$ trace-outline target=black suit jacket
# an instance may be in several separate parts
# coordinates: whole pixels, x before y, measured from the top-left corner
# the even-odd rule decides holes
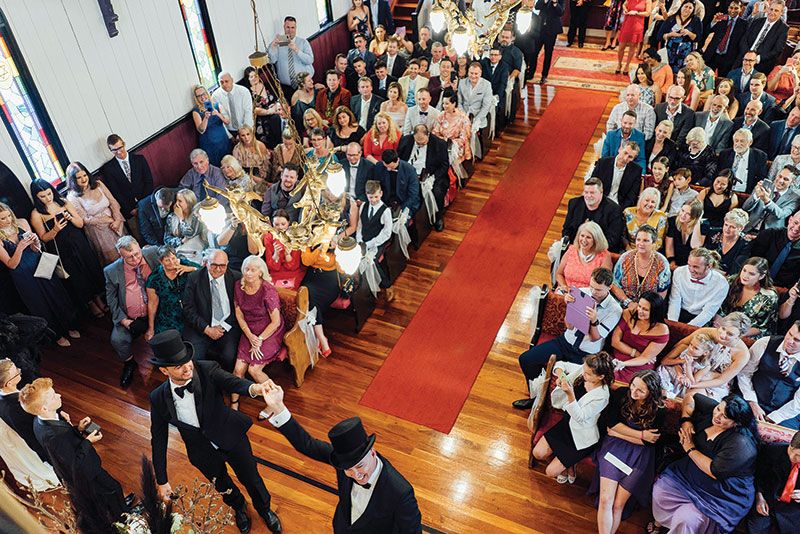
[[[373,20],[371,8],[371,1],[364,2],[364,6],[370,11],[370,22],[372,26],[373,33],[376,26],[380,24],[386,29],[387,35],[393,35],[395,31],[395,25],[391,8],[387,0],[379,0],[378,11],[378,16],[376,20]]]
[[[748,194],[752,192],[757,182],[766,178],[768,173],[767,160],[767,156],[765,152],[751,146],[748,162],[748,178],[746,186],[746,191]],[[732,169],[735,156],[734,150],[731,148],[721,151],[718,157],[718,169]]]
[[[375,115],[380,111],[380,106],[386,99],[378,95],[373,92],[373,94],[369,104],[366,125],[367,130],[371,128],[373,124]],[[362,104],[361,106],[362,96],[356,93],[355,95],[351,97],[349,104],[350,109],[356,117],[356,121],[360,123]]]
[[[92,443],[84,438],[76,427],[62,419],[45,421],[35,416],[33,424],[33,430],[36,438],[46,452],[50,462],[59,478],[68,488],[75,486],[76,478],[80,475],[84,480],[91,481],[103,473],[100,457],[95,450]]]
[[[505,104],[506,87],[508,83],[508,79],[509,69],[507,64],[501,60],[496,67],[493,76],[491,72],[491,64],[488,58],[484,58],[481,62],[483,69],[482,77],[488,80],[492,85],[493,94],[497,95],[499,99],[498,107],[503,108]]]
[[[727,30],[728,20],[722,20],[712,25],[709,34],[713,36],[706,48],[703,54],[705,61],[709,63],[723,66],[721,75],[727,72],[724,67],[734,64],[739,54],[738,45],[741,41],[748,27],[748,22],[738,16],[732,28],[729,38],[727,50],[725,54],[718,54],[717,49]]]
[[[367,507],[357,521],[351,525],[351,492],[354,481],[341,470],[336,470],[339,500],[333,518],[333,534],[421,534],[421,514],[411,485],[392,465],[388,460],[379,454],[382,467]],[[297,451],[313,459],[330,465],[330,457],[334,447],[328,442],[312,438],[300,424],[293,418],[278,428]]]
[[[786,228],[762,229],[752,243],[750,253],[751,257],[756,256],[765,258],[771,266],[775,261],[783,249],[789,242],[788,234]],[[790,250],[789,254],[776,275],[773,279],[775,285],[779,287],[790,288],[798,279],[798,272],[800,272],[800,247],[794,246]]]
[[[567,212],[562,230],[562,237],[567,236],[570,243],[574,241],[581,224],[588,221],[594,221],[602,228],[607,240],[610,252],[621,252],[621,240],[625,230],[622,213],[618,204],[604,196],[597,208],[592,211],[587,208],[586,203],[582,196],[569,199]]]
[[[208,270],[206,266],[189,274],[183,293],[183,317],[185,326],[191,328],[199,335],[203,335],[205,328],[211,324],[212,316],[212,301]],[[234,287],[236,282],[241,279],[241,273],[228,268],[224,276],[226,289],[230,305],[230,315],[225,321],[236,329],[238,325],[234,312]]]
[[[445,141],[431,133],[426,149],[426,163],[425,170],[429,175],[434,175],[436,180],[445,179],[449,180],[448,174],[449,160],[446,141]],[[414,136],[410,134],[401,137],[398,143],[397,153],[400,158],[405,161],[410,161],[415,144]]]
[[[124,217],[129,218],[133,210],[137,208],[137,202],[153,193],[153,180],[149,166],[145,157],[141,155],[129,153],[129,160],[131,168],[131,181],[129,182],[116,158],[112,158],[101,167],[102,180],[119,204]]]
[[[146,243],[141,245],[150,245],[159,246],[164,244],[163,240],[165,232],[166,218],[161,218],[156,201],[155,194],[162,187],[159,187],[151,194],[142,199],[138,203],[138,216],[140,231]]]
[[[627,164],[624,170],[618,191],[618,204],[621,209],[636,205],[638,199],[642,173],[642,168],[637,164],[632,162]],[[603,183],[603,189],[605,194],[609,193],[612,187],[613,175],[616,156],[607,156],[596,161],[592,176],[600,179]]]
[[[253,421],[244,413],[232,410],[225,402],[223,392],[249,396],[249,388],[253,383],[225,371],[213,360],[194,361],[193,392],[200,428],[194,427],[178,420],[169,379],[150,393],[151,435],[152,458],[158,485],[167,483],[166,453],[169,433],[168,428],[170,424],[177,427],[186,446],[188,455],[193,464],[197,460],[202,461],[202,454],[211,447],[209,441],[217,445],[223,452],[232,448],[242,439],[246,439],[246,434]]]
[[[369,76],[372,82],[373,88],[373,94],[377,95],[385,100],[387,97],[387,92],[386,88],[388,88],[389,84],[393,82],[396,82],[398,78],[390,73],[386,75],[385,89],[379,89],[379,81],[376,75]]]
[[[752,146],[766,153],[769,153],[770,136],[771,134],[770,129],[768,124],[759,118],[757,119],[751,130],[753,138],[753,142]],[[743,127],[744,117],[738,117],[733,120],[733,126],[731,130],[731,140],[729,144],[731,146],[733,145],[732,141],[733,135],[737,131]]]
[[[668,158],[670,163],[670,168],[672,168],[678,156],[677,149],[674,141],[669,138],[665,138],[662,150],[656,155],[656,158],[663,156]],[[649,163],[655,142],[655,135],[645,142],[644,152],[645,161]]]
[[[676,144],[679,149],[686,147],[685,139],[690,129],[694,127],[695,122],[694,111],[689,107],[681,103],[681,112],[677,114],[673,122],[674,126],[672,134],[670,137]],[[667,105],[665,102],[656,105],[654,109],[656,118],[655,123],[658,124],[662,121],[669,118],[667,114]]]
[[[365,189],[365,185],[367,181],[373,179],[373,171],[375,164],[361,156],[355,178],[352,176],[351,167],[348,160],[343,163],[346,180],[346,191],[350,191],[354,179],[355,198],[363,202],[367,201]]]
[[[783,21],[779,19],[772,26],[756,52],[760,57],[760,61],[755,68],[761,72],[770,73],[783,50],[786,44],[788,31],[788,27]],[[739,55],[737,63],[741,63],[742,56],[752,48],[756,41],[760,32],[767,20],[765,17],[752,21],[740,42],[739,51]]]
[[[407,60],[402,56],[398,53],[395,58],[394,63],[392,69],[388,72],[388,76],[398,79],[404,75],[407,67]],[[388,55],[384,55],[381,60],[388,62]],[[403,95],[404,99],[408,95]]]
[[[50,462],[47,454],[42,446],[36,438],[33,427],[35,416],[28,413],[23,410],[19,402],[18,393],[0,396],[0,418],[14,431],[22,438],[25,442],[39,457],[44,462]]]
[[[539,18],[541,22],[540,37],[546,40],[555,37],[563,31],[562,18],[565,8],[565,0],[559,0],[555,4],[549,0],[538,0],[536,4],[535,8],[539,13]]]

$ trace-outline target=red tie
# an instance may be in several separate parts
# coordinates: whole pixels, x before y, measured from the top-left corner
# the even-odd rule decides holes
[[[789,475],[785,486],[781,495],[778,500],[787,503],[791,502],[791,495],[795,489],[796,484],[798,476],[798,471],[800,468],[800,463],[793,463],[792,468]]]
[[[724,35],[717,49],[718,54],[722,54],[726,50],[727,44],[729,39],[733,24],[733,20],[730,18]]]

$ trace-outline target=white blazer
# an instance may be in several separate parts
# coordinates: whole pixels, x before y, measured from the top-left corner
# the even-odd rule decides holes
[[[576,448],[580,450],[595,444],[599,441],[600,435],[597,423],[602,412],[609,403],[610,394],[608,386],[604,385],[589,391],[581,398],[573,402],[569,402],[566,394],[560,387],[556,387],[551,394],[551,403],[554,408],[566,411],[570,416],[569,425]],[[582,365],[568,362],[559,362],[558,366],[568,373],[569,383],[574,384],[576,379],[582,375]]]

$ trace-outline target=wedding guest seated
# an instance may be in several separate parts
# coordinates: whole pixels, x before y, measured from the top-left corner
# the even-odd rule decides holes
[[[582,363],[565,362],[554,372],[558,377],[556,387],[552,394],[552,407],[566,411],[563,419],[545,433],[535,446],[532,454],[539,461],[551,459],[545,470],[546,475],[557,480],[559,484],[574,483],[576,479],[575,465],[592,453],[600,439],[601,434],[597,424],[601,414],[608,405],[610,393],[609,386],[614,382],[613,365],[607,353],[600,352],[585,356]]]
[[[601,157],[615,156],[618,153],[622,143],[631,142],[638,144],[639,148],[635,161],[642,169],[646,169],[645,156],[645,143],[644,134],[638,130],[634,128],[636,121],[636,113],[632,111],[624,112],[620,121],[620,127],[608,132],[605,138],[602,149]]]
[[[173,247],[166,245],[158,249],[157,258],[160,266],[153,270],[147,281],[148,328],[145,333],[145,338],[148,342],[156,334],[166,330],[172,330],[183,331],[184,323],[182,312],[182,304],[185,287],[188,280],[188,274],[199,268],[198,264],[178,257]]]
[[[404,136],[410,134],[417,125],[425,125],[429,131],[433,129],[439,115],[440,111],[431,106],[431,95],[428,88],[422,88],[417,91],[416,104],[408,108],[404,121],[402,132]]]
[[[787,331],[795,321],[800,320],[800,306],[794,307],[800,294],[800,280],[797,281],[788,290],[779,296],[778,323],[778,332]]]
[[[265,365],[277,360],[282,361],[286,358],[287,352],[283,346],[284,322],[280,312],[280,299],[277,291],[271,282],[271,277],[264,260],[257,256],[251,255],[243,261],[241,279],[234,284],[233,293],[235,316],[241,331],[238,340],[238,350],[233,374],[242,379],[247,372],[257,384],[264,384],[269,378],[263,370]],[[239,410],[239,394],[231,393],[231,409]]]
[[[623,142],[617,155],[600,158],[595,164],[592,176],[598,178],[602,181],[604,190],[609,199],[619,204],[622,209],[635,205],[643,172],[641,166],[633,162],[639,153],[639,145],[633,142]]]
[[[367,131],[359,125],[351,110],[345,106],[340,106],[336,109],[333,121],[333,125],[330,139],[335,151],[343,151],[348,144],[354,142],[360,142]]]
[[[764,119],[770,121],[782,120],[786,118],[793,107],[795,107],[800,100],[800,85],[794,88],[792,95],[784,99],[770,109],[770,113]]]
[[[354,48],[349,50],[347,56],[347,60],[350,66],[353,66],[356,59],[359,58],[365,62],[366,69],[370,73],[374,72],[374,67],[377,60],[377,55],[367,49],[367,39],[364,33],[356,33],[353,37]]]
[[[645,103],[652,107],[661,102],[662,98],[662,93],[661,86],[653,80],[650,67],[648,63],[642,62],[636,68],[633,81],[637,82],[637,84],[641,91],[641,100]]]
[[[663,255],[656,251],[655,244],[659,238],[655,229],[648,225],[642,225],[638,230],[635,236],[634,248],[622,254],[614,266],[614,284],[612,288],[613,295],[620,301],[622,308],[636,309],[638,301],[645,292],[652,291],[660,294],[664,299],[670,284],[671,274],[669,263]]]
[[[800,172],[795,166],[787,165],[778,175],[771,186],[763,181],[757,183],[752,194],[744,203],[742,207],[749,215],[749,222],[743,231],[748,234],[756,234],[763,229],[779,228],[785,228],[787,220],[800,206],[800,196],[792,186]]]
[[[182,189],[177,192],[172,214],[167,217],[164,238],[164,243],[173,249],[178,256],[193,259],[199,259],[200,252],[206,247],[207,243],[205,226],[196,213],[198,201],[194,193],[189,189]]]
[[[666,346],[669,339],[669,329],[664,321],[666,314],[666,305],[664,299],[655,292],[650,291],[644,293],[638,300],[634,309],[624,309],[621,318],[612,335],[611,342],[613,349],[615,379],[622,382],[631,383],[633,376],[643,370],[653,370],[657,357]]]
[[[683,88],[685,96],[683,102],[687,106],[692,110],[696,111],[699,104],[700,90],[692,75],[692,71],[687,67],[681,67],[675,74],[675,85]]]
[[[668,219],[665,241],[665,255],[669,262],[672,269],[686,265],[691,251],[702,246],[703,238],[701,231],[701,220],[703,211],[701,202],[695,198],[684,203],[677,215]]]
[[[289,101],[291,108],[290,113],[298,129],[298,133],[302,134],[302,128],[305,116],[305,112],[309,109],[314,109],[316,102],[316,93],[314,81],[312,75],[307,72],[300,72],[296,74],[297,88],[293,93]],[[283,106],[279,106],[280,112]]]
[[[733,184],[732,191],[751,193],[757,182],[765,177],[767,173],[767,156],[764,151],[753,146],[753,133],[745,128],[741,128],[733,133],[732,148],[723,150],[718,157],[718,169],[731,169],[733,173],[732,180]],[[701,185],[705,186],[710,185],[710,181]]]
[[[653,132],[657,121],[652,107],[641,99],[641,89],[638,85],[632,84],[625,89],[623,101],[615,105],[610,114],[606,124],[606,132],[618,129],[622,126],[622,117],[626,111],[631,111],[635,113],[635,128],[644,135],[645,139],[648,140],[653,136]]]
[[[374,164],[362,156],[362,149],[360,144],[354,142],[347,145],[345,150],[346,162],[343,163],[346,181],[345,191],[354,199],[360,203],[366,202],[365,183],[372,178]]]
[[[367,68],[365,60],[357,56],[353,61],[351,66],[346,71],[346,87],[352,94],[351,100],[357,96],[359,92],[359,82],[361,78],[366,78],[371,86],[371,80],[369,79],[370,73]]]
[[[387,92],[390,84],[397,81],[397,77],[390,74],[384,58],[380,58],[376,63],[375,68],[375,73],[370,77],[373,88],[373,93],[383,99],[387,99]]]
[[[792,141],[790,146],[789,153],[776,156],[771,163],[767,177],[768,180],[774,181],[780,171],[786,167],[787,165],[800,168],[800,136],[795,136]]]
[[[232,152],[233,156],[245,170],[254,182],[265,180],[269,180],[272,172],[272,156],[271,152],[264,143],[257,139],[250,125],[245,124],[238,131],[238,142],[234,147]]]
[[[235,271],[240,271],[243,260],[250,254],[248,248],[248,234],[244,224],[237,218],[235,214],[229,213],[225,218],[221,232],[215,236],[217,246],[228,256],[228,267]]]
[[[243,191],[248,192],[252,190],[252,182],[250,177],[245,171],[237,159],[231,155],[227,155],[222,158],[220,168],[226,181],[225,189],[229,190],[233,188],[237,188]]]
[[[400,159],[396,151],[391,148],[383,152],[380,162],[375,166],[373,174],[374,179],[380,182],[383,194],[382,201],[391,208],[393,213],[405,210],[412,219],[420,204],[420,187],[416,172],[413,166],[407,162]]]
[[[794,429],[800,428],[800,366],[796,365],[800,359],[800,321],[795,321],[785,335],[764,336],[750,347],[750,359],[738,376],[738,384],[743,397],[749,402],[758,420],[777,424]]]
[[[479,62],[472,62],[469,66],[467,79],[458,84],[458,98],[459,106],[467,113],[470,120],[472,133],[475,134],[489,125],[489,115],[493,101],[492,90],[490,82],[482,78],[482,68]]]
[[[669,299],[668,318],[673,321],[678,321],[695,326],[703,326],[711,322],[718,311],[728,292],[728,284],[724,276],[716,268],[716,257],[705,248],[701,247],[691,251],[686,265],[677,267],[673,273],[672,286]]]
[[[706,100],[703,111],[707,112],[711,110],[714,101],[717,96],[724,96],[727,101],[722,113],[725,118],[732,121],[737,115],[739,107],[738,99],[735,97],[734,82],[729,78],[720,78],[717,82],[714,94]],[[698,123],[699,127],[703,125]]]
[[[709,110],[695,113],[696,126],[704,129],[708,140],[708,144],[712,147],[717,154],[730,145],[733,123],[726,115],[725,111],[728,107],[728,97],[721,95],[716,95],[708,100],[710,103]]]
[[[188,275],[181,303],[184,327],[182,336],[184,340],[190,342],[194,348],[194,358],[198,360],[206,360],[209,350],[219,355],[221,366],[229,372],[233,370],[236,359],[236,352],[241,332],[234,318],[232,303],[234,296],[234,287],[241,277],[241,274],[228,268],[228,256],[223,250],[210,248],[203,251],[202,267]]]
[[[482,71],[482,77],[491,83],[492,89],[492,93],[498,98],[497,111],[498,115],[504,114],[506,88],[508,81],[509,69],[507,64],[502,61],[502,48],[498,45],[494,45],[489,52],[489,56],[481,61]]]
[[[667,194],[667,198],[664,203],[666,207],[666,213],[668,217],[672,217],[678,214],[681,207],[687,202],[698,196],[698,192],[694,189],[690,187],[693,177],[691,169],[685,168],[678,168],[672,176],[672,184],[670,184]]]
[[[340,75],[334,70],[330,68],[325,75],[326,89],[319,91],[316,96],[315,109],[323,119],[330,123],[334,120],[334,112],[340,106],[345,106],[349,105],[352,94],[344,87],[340,83]]]
[[[139,201],[138,208],[139,227],[144,240],[144,245],[153,245],[157,246],[165,244],[163,243],[166,227],[166,222],[169,215],[173,210],[177,189],[166,187],[159,187],[150,195]]]
[[[358,123],[365,131],[373,126],[375,115],[380,112],[380,108],[385,99],[374,93],[372,83],[369,78],[363,77],[358,80],[358,95],[352,97],[349,105]]]
[[[603,231],[608,244],[608,250],[613,253],[618,253],[621,249],[622,238],[624,231],[624,224],[621,211],[617,203],[609,199],[604,193],[603,183],[599,178],[593,177],[584,182],[583,195],[569,200],[567,212],[562,230],[562,237],[567,237],[569,242],[575,242],[582,224],[589,221],[597,223]]]
[[[725,215],[738,206],[738,196],[734,194],[733,189],[736,179],[734,174],[730,167],[721,167],[716,176],[713,180],[710,186],[705,188],[699,192],[697,199],[701,201],[703,205],[703,215],[708,224],[711,229],[716,231],[721,229]]]
[[[147,281],[150,275],[158,266],[157,247],[146,247],[143,251],[132,236],[122,236],[116,244],[121,258],[104,268],[106,295],[106,300],[110,309],[113,325],[110,342],[120,361],[124,363],[119,385],[124,389],[129,386],[138,367],[132,349],[133,340],[147,331],[148,322]]]
[[[265,248],[264,259],[268,267],[274,287],[294,290],[298,289],[305,273],[305,269],[301,262],[301,250],[291,250],[269,231],[263,235],[263,243]],[[288,230],[290,223],[289,214],[283,209],[276,209],[272,216],[272,226],[278,230]],[[251,254],[256,254],[258,250],[250,238],[248,243]]]
[[[649,47],[642,52],[642,61],[647,64],[650,68],[653,81],[659,85],[661,90],[661,94],[665,96],[668,90],[673,84],[674,76],[672,70],[668,64],[660,62],[660,56],[655,48]]]
[[[566,293],[572,287],[586,287],[590,286],[591,275],[595,269],[602,267],[611,270],[613,266],[611,255],[608,251],[608,243],[601,227],[593,221],[587,221],[578,227],[575,239],[561,259],[556,274],[558,289]]]
[[[101,167],[102,180],[119,204],[121,212],[127,223],[130,231],[139,239],[139,233],[137,216],[138,202],[147,197],[153,192],[153,180],[150,168],[146,158],[142,155],[127,153],[125,142],[116,134],[110,134],[106,140],[106,145],[114,157]]]
[[[728,395],[718,402],[702,395],[684,397],[682,424],[679,433],[680,444],[687,455],[668,466],[653,487],[653,520],[648,527],[648,532],[665,532],[666,528],[673,532],[695,533],[704,532],[732,532],[750,509],[754,494],[754,480],[753,476],[758,444],[758,430],[751,408],[740,396]]]
[[[634,374],[629,387],[621,387],[611,392],[606,421],[607,433],[600,445],[597,455],[597,464],[589,493],[599,492],[597,521],[599,533],[616,532],[622,519],[623,512],[632,496],[643,507],[649,507],[652,486],[655,475],[656,443],[660,439],[667,412],[662,400],[661,386],[658,375],[653,370],[643,370]],[[624,471],[619,468],[619,461],[629,468]]]
[[[398,130],[402,131],[403,124],[408,107],[406,103],[406,94],[402,86],[397,82],[391,82],[387,90],[387,98],[380,106],[380,111],[390,117]]]
[[[636,206],[632,206],[623,210],[623,217],[625,222],[626,232],[623,241],[627,250],[634,248],[636,235],[640,226],[647,225],[655,229],[657,233],[656,249],[661,249],[667,228],[667,217],[665,213],[657,209],[660,204],[660,194],[658,190],[654,188],[646,188],[641,192]]]
[[[389,150],[396,150],[400,136],[400,131],[389,114],[380,111],[376,116],[373,124],[362,140],[362,144],[364,157],[374,164],[379,162],[384,151]]]
[[[398,83],[402,89],[402,94],[405,95],[405,102],[408,107],[414,107],[417,103],[417,95],[419,90],[423,89],[427,89],[428,83],[428,78],[420,75],[420,59],[413,59],[408,63],[407,74],[398,78]]]
[[[691,173],[690,178],[694,180],[698,185],[705,186],[710,185],[717,171],[717,158],[713,147],[707,144],[706,139],[706,133],[704,129],[700,127],[694,127],[688,133],[686,137],[687,150],[679,151],[675,163],[675,167],[688,169]]]
[[[718,324],[725,315],[734,312],[741,312],[748,316],[751,322],[751,329],[743,335],[754,339],[758,339],[776,332],[777,309],[778,295],[769,276],[767,260],[759,257],[751,257],[744,264],[739,272],[728,276],[729,286],[728,294],[714,320],[714,324]]]
[[[715,344],[707,363],[703,369],[694,378],[688,386],[687,398],[696,393],[710,396],[716,400],[721,400],[730,393],[732,381],[746,364],[750,360],[747,346],[741,339],[750,329],[750,320],[746,315],[740,312],[733,312],[721,320],[718,326],[714,328],[699,328],[676,344],[673,348],[661,361],[661,365],[674,365],[684,363],[681,355],[692,343],[695,338],[706,334],[712,337]]]
[[[614,297],[610,292],[613,276],[609,270],[601,267],[594,270],[588,287],[580,288],[585,294],[590,295],[596,304],[591,308],[587,307],[586,314],[590,321],[588,333],[584,334],[574,326],[568,323],[566,332],[557,338],[532,347],[520,355],[518,361],[527,381],[536,379],[546,366],[551,354],[555,354],[558,360],[579,364],[584,358],[601,350],[605,339],[613,330],[619,320],[622,310]],[[513,407],[524,410],[530,409],[534,402],[530,397],[513,402]],[[567,304],[575,301],[569,293],[563,296]],[[609,360],[609,373],[613,381],[613,366]]]
[[[645,158],[647,163],[648,169],[652,169],[653,162],[657,159],[663,157],[667,158],[671,167],[677,156],[677,150],[674,142],[670,137],[673,130],[673,124],[671,120],[666,119],[659,122],[655,129],[654,135],[645,144]]]
[[[307,132],[309,137],[309,147],[306,151],[306,156],[317,158],[321,161],[328,157],[332,152],[334,148],[332,143],[325,130],[321,128],[315,128]]]
[[[321,116],[314,108],[308,108],[303,114],[302,122],[303,128],[299,133],[302,140],[302,144],[306,148],[310,147],[310,136],[312,131],[317,128],[323,129],[323,131],[327,131],[329,127],[329,122],[321,117]]]
[[[667,157],[661,156],[652,162],[650,173],[643,176],[642,180],[641,189],[651,188],[655,188],[661,196],[662,201],[660,210],[665,211],[667,204],[667,194],[672,185],[669,174],[670,162]]]
[[[466,160],[471,160],[473,155],[471,148],[471,126],[470,121],[466,113],[458,107],[458,93],[452,88],[448,87],[443,90],[441,100],[442,113],[438,116],[431,132],[436,136],[447,141],[451,147],[449,150],[451,166],[461,165]],[[451,148],[455,144],[455,149]]]
[[[29,448],[34,451],[42,462],[49,462],[50,460],[42,445],[36,438],[34,431],[34,424],[35,416],[26,412],[20,404],[18,387],[21,381],[21,370],[9,359],[3,357],[0,361],[0,419],[7,424],[9,428],[18,434]]]
[[[453,70],[453,63],[451,59],[444,57],[440,63],[439,72],[438,76],[432,75],[428,88],[431,93],[431,104],[435,106],[441,111],[442,105],[441,96],[445,90],[450,89],[457,95],[459,79]]]
[[[732,131],[735,133],[742,129],[750,131],[752,135],[753,146],[766,153],[769,151],[770,135],[769,125],[759,117],[762,113],[762,103],[757,100],[752,100],[745,105],[743,115],[733,119],[733,126]]]
[[[740,58],[738,67],[727,73],[727,78],[731,79],[733,83],[734,92],[737,102],[740,95],[749,93],[749,82],[753,75],[759,73],[754,68],[757,62],[757,55],[755,51],[751,50],[747,50]]]
[[[713,92],[715,88],[715,71],[706,65],[701,53],[698,51],[693,51],[688,54],[685,61],[685,67],[689,69],[689,73],[698,90],[700,98],[708,98]]]
[[[668,364],[663,362],[658,366],[657,371],[660,377],[665,396],[672,399],[685,397],[690,391],[690,386],[704,377],[712,354],[716,345],[714,337],[708,333],[702,333],[692,337],[686,348],[678,355],[670,359]]]
[[[800,50],[795,49],[784,65],[776,65],[767,76],[767,83],[766,90],[778,100],[783,100],[792,96],[794,92],[794,88],[800,85],[800,77],[798,77],[796,64],[800,63]]]
[[[392,220],[391,209],[381,201],[382,192],[380,182],[374,180],[370,180],[366,183],[365,190],[368,201],[361,209],[356,234],[356,241],[364,245],[366,252],[374,252],[374,259],[380,278],[380,287],[386,290],[386,301],[391,302],[394,298],[394,291],[391,280],[385,270],[381,267],[380,260],[392,235]]]
[[[760,102],[761,108],[758,114],[766,116],[771,108],[776,104],[776,98],[765,91],[767,79],[766,75],[760,72],[756,72],[750,78],[748,92],[744,92],[737,96],[740,110],[746,110],[746,106],[752,102]]]
[[[778,534],[789,534],[795,531],[800,520],[800,489],[797,484],[797,474],[800,463],[800,432],[794,434],[789,444],[770,443],[761,446],[756,463],[755,480],[756,495],[754,504],[747,518],[747,534],[768,534],[772,524],[776,525]]]
[[[680,85],[671,85],[666,93],[666,101],[656,105],[654,109],[655,115],[655,122],[660,123],[664,120],[670,120],[674,126],[670,138],[674,141],[678,148],[685,148],[686,135],[694,125],[695,119],[693,110],[688,106],[682,103],[685,96],[685,91]]]
[[[301,160],[300,149],[297,145],[292,130],[286,128],[282,134],[282,143],[275,147],[273,154],[274,158],[271,175],[269,179],[269,183],[274,183],[279,182],[286,164],[291,163],[297,167],[298,171],[298,177],[302,177],[301,166]]]
[[[267,190],[262,205],[261,212],[267,219],[271,219],[272,215],[279,209],[285,210],[288,214],[291,222],[297,221],[300,215],[300,210],[294,206],[299,201],[304,191],[303,187],[292,195],[299,178],[299,167],[293,163],[286,163],[283,167],[279,182],[275,183]]]
[[[800,209],[788,219],[786,228],[763,229],[752,242],[751,249],[751,255],[765,258],[769,263],[771,276],[775,285],[779,287],[790,287],[795,281],[800,270]]]
[[[768,154],[773,161],[776,156],[790,153],[791,144],[794,139],[800,132],[800,108],[794,106],[784,120],[777,120],[770,123],[770,150]]]
[[[219,167],[210,164],[208,154],[202,149],[197,148],[190,152],[190,159],[192,167],[181,179],[178,185],[180,189],[190,189],[194,194],[198,202],[205,199],[207,194],[204,186],[204,182],[221,189],[225,189],[225,179]],[[228,200],[217,193],[211,192],[210,196],[216,198],[223,206],[228,207]],[[221,162],[222,154],[219,159]]]
[[[704,246],[710,251],[718,253],[720,257],[718,264],[720,270],[725,273],[737,273],[746,259],[750,257],[751,238],[742,232],[748,221],[747,213],[739,208],[735,208],[724,216],[723,228],[712,231],[704,240]]]
[[[416,172],[421,182],[428,177],[433,177],[432,193],[436,201],[437,210],[434,227],[437,231],[441,231],[445,228],[443,220],[445,198],[450,184],[448,151],[446,142],[434,135],[430,135],[429,130],[423,123],[415,127],[412,135],[403,136],[399,142],[397,152],[401,159],[409,162]]]

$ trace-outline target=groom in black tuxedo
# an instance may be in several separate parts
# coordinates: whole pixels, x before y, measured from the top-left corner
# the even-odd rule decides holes
[[[333,427],[328,434],[329,442],[312,438],[292,416],[283,403],[283,390],[270,380],[265,383],[267,391],[263,394],[268,408],[260,415],[268,416],[271,423],[287,438],[297,451],[313,459],[331,465],[336,469],[339,500],[333,519],[333,534],[421,534],[421,516],[412,486],[389,462],[374,449],[375,434],[367,436],[360,419],[355,417],[344,420]]]
[[[223,370],[213,361],[192,361],[194,350],[190,343],[184,342],[177,330],[167,330],[155,335],[149,342],[155,358],[150,361],[169,379],[150,394],[152,458],[160,497],[167,500],[172,492],[167,476],[166,453],[170,424],[177,427],[185,444],[189,461],[210,481],[215,478],[215,489],[223,495],[223,501],[234,509],[236,525],[242,533],[249,532],[251,525],[244,496],[230,478],[226,464],[230,465],[250,496],[255,509],[264,520],[271,532],[276,534],[282,532],[281,522],[276,514],[270,510],[271,497],[260,477],[247,433],[253,421],[247,416],[225,405],[223,393],[256,396],[263,393],[263,386],[235,376]]]

